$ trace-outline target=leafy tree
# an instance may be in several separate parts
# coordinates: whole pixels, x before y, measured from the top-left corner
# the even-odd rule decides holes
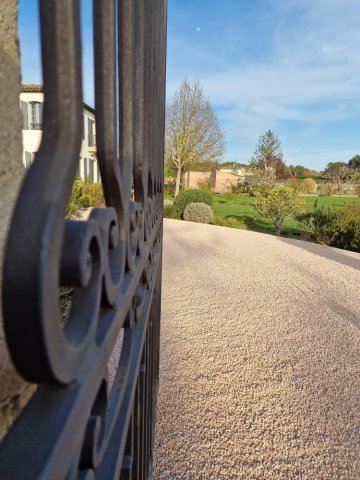
[[[320,173],[315,170],[309,169],[301,165],[295,165],[297,166],[290,165],[288,168],[291,173],[291,174],[300,179],[316,177],[320,177]]]
[[[287,178],[291,175],[283,159],[283,154],[281,144],[279,138],[270,129],[259,137],[257,146],[251,160],[251,166],[259,168],[265,171],[270,167],[275,170],[276,178]]]
[[[232,161],[228,161],[220,164],[220,168],[225,168],[238,169],[246,167],[248,167],[248,165],[243,163]]]
[[[345,162],[329,162],[323,172],[324,175],[331,174],[332,172],[336,172],[346,167],[348,167],[348,164]]]
[[[280,187],[269,190],[255,200],[255,209],[263,216],[270,217],[275,227],[276,236],[281,234],[281,227],[285,219],[298,216],[304,213],[306,204],[304,199],[296,192],[293,189],[285,187]]]
[[[219,123],[217,116],[212,107],[208,98],[206,98],[198,81],[189,82],[185,80],[176,91],[173,103],[167,108],[166,117],[165,144],[165,159],[170,162],[173,168],[176,172],[176,179],[175,196],[177,196],[180,189],[181,179],[183,172],[188,171],[195,162],[216,161],[220,160],[224,152],[224,132]]]
[[[202,161],[198,161],[190,165],[189,168],[190,171],[201,171],[206,172],[216,170],[220,168],[220,166],[219,162],[211,160],[206,160]]]
[[[360,155],[356,155],[350,159],[348,163],[351,168],[360,169]]]

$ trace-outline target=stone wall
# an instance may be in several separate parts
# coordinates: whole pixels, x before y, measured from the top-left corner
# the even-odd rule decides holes
[[[24,172],[22,161],[22,151],[21,118],[19,105],[20,83],[19,51],[17,27],[17,0],[1,0],[0,17],[0,117],[1,121],[0,136],[0,200],[1,204],[0,213],[0,266],[2,272],[3,252],[12,211]],[[33,392],[34,387],[25,383],[17,373],[11,363],[5,343],[1,318],[0,327],[0,440],[6,432]]]

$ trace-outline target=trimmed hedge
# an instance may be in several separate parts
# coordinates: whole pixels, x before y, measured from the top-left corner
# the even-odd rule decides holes
[[[187,206],[191,203],[204,203],[211,207],[213,202],[212,195],[210,192],[204,190],[198,189],[187,189],[181,191],[175,199],[174,201],[174,205],[178,212],[181,217],[183,217],[184,212]]]
[[[163,216],[164,218],[175,219],[179,219],[180,217],[178,212],[176,208],[173,204],[169,204],[163,207]]]

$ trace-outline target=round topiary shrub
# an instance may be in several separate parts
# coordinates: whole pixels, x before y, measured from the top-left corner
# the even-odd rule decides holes
[[[163,211],[163,216],[164,218],[175,219],[179,219],[180,217],[178,212],[176,208],[173,204],[167,204],[169,205],[165,205]]]
[[[195,202],[188,204],[183,214],[184,220],[193,222],[202,223],[208,224],[214,221],[214,216],[211,207],[204,203]]]
[[[187,205],[191,203],[203,203],[211,207],[213,202],[211,193],[207,191],[199,189],[187,189],[181,191],[177,196],[174,201],[174,205],[179,213],[182,218]]]

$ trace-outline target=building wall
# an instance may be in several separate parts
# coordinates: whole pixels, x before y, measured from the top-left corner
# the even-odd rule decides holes
[[[210,178],[211,172],[202,172],[190,171],[189,174],[189,188],[199,188],[199,183],[201,182],[208,181]]]
[[[0,199],[1,203],[0,214],[0,271],[2,271],[4,249],[11,216],[20,185],[25,171],[22,164],[22,147],[21,126],[22,120],[19,106],[20,84],[20,73],[17,28],[17,0],[1,0],[0,17],[0,116],[1,120],[0,137],[0,188],[1,194]],[[6,345],[3,331],[1,313],[3,308],[0,308],[0,441],[34,391],[34,387],[26,383],[17,373],[12,365]],[[0,274],[0,290],[2,277]]]
[[[84,108],[83,112],[84,130],[80,153],[78,174],[84,179],[87,178],[92,182],[100,182],[100,176],[96,154],[96,149],[93,145],[89,145],[89,120],[94,123],[93,130],[93,137],[96,138],[95,123],[95,114],[86,108]],[[39,148],[42,135],[42,130],[29,129],[22,129],[23,147],[23,163],[26,167],[27,162],[26,155],[26,151],[34,155]],[[43,103],[44,99],[43,93],[33,92],[21,92],[20,97],[20,102],[26,102],[28,105],[28,114],[29,122],[30,124],[31,108],[31,102],[38,102]]]
[[[238,185],[237,184],[240,178],[239,176],[232,173],[224,172],[220,170],[216,170],[216,176],[215,193],[227,193],[232,191],[232,186]]]
[[[216,170],[215,184],[212,190],[216,193],[226,193],[232,191],[232,186],[237,184],[240,177],[237,175],[219,170]],[[199,182],[209,181],[211,178],[212,172],[203,172],[189,171],[189,188],[199,188]]]

